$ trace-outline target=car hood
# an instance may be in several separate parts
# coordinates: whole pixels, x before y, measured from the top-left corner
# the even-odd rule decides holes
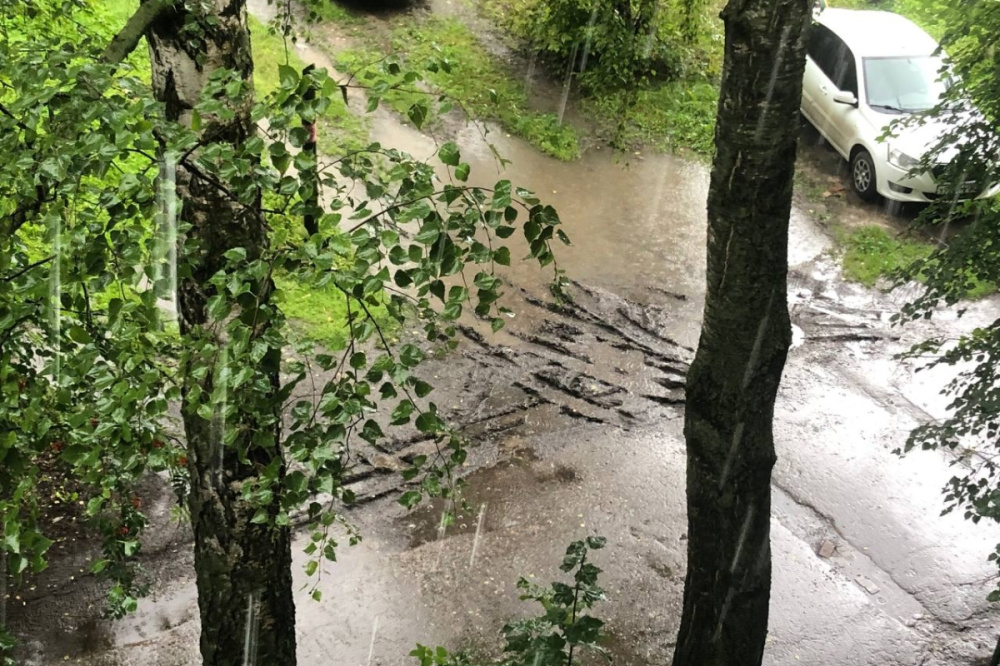
[[[973,113],[963,112],[952,114],[944,118],[921,118],[914,116],[885,116],[882,129],[890,132],[886,141],[891,146],[918,160],[938,145],[941,139],[954,132],[956,128],[977,120]],[[937,158],[937,162],[947,162],[956,155],[960,146],[968,141],[967,136],[959,135],[953,138],[952,144],[944,149]]]

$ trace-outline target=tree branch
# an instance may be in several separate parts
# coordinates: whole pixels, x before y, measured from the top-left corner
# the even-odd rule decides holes
[[[154,20],[165,10],[173,4],[173,0],[149,0],[142,3],[138,9],[110,42],[101,57],[104,61],[111,64],[121,63],[136,47]]]
[[[12,274],[4,277],[0,281],[7,283],[7,282],[11,282],[33,269],[43,265],[55,259],[54,255],[31,264]]]

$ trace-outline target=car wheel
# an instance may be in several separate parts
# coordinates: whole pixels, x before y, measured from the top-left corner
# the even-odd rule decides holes
[[[851,161],[851,181],[854,190],[862,200],[870,202],[875,201],[878,196],[876,184],[876,176],[875,165],[868,150],[860,149],[853,157]]]

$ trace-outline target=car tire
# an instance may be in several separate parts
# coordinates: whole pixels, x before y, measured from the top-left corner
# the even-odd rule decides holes
[[[853,156],[850,163],[850,173],[852,188],[863,201],[872,202],[878,199],[876,172],[873,160],[869,152],[864,149],[860,149]]]

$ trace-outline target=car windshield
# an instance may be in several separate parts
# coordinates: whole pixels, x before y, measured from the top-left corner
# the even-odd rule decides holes
[[[947,79],[942,80],[941,73],[943,62],[941,58],[936,56],[925,56],[921,57],[898,57],[864,58],[865,83],[868,104],[875,109],[898,113],[923,111],[931,108],[940,102],[941,97],[948,87]]]

